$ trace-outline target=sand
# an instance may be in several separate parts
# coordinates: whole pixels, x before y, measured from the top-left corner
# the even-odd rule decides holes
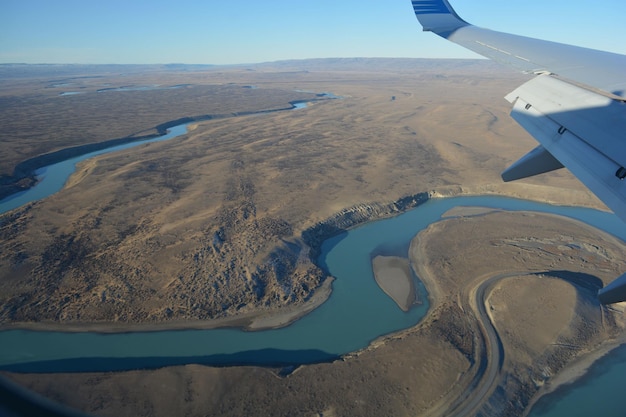
[[[332,290],[332,283],[335,279],[331,277],[325,280],[321,287],[314,293],[312,297],[305,305],[301,306],[288,307],[266,314],[260,314],[247,326],[247,330],[261,330],[274,329],[286,326],[296,321],[309,313],[321,305],[330,297]]]
[[[389,297],[393,299],[400,309],[406,312],[416,303],[416,293],[412,275],[411,273],[409,260],[405,258],[390,256],[376,256],[372,261],[372,266],[376,282],[380,287]]]

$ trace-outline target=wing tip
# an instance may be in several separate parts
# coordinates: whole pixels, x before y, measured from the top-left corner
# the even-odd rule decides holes
[[[412,0],[413,9],[418,20],[423,27],[424,31],[431,31],[443,36],[444,33],[448,33],[469,24],[460,17],[454,10],[447,0]]]

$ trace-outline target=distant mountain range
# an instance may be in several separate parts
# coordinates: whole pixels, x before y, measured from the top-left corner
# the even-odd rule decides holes
[[[18,63],[0,64],[0,78],[23,78],[54,74],[60,76],[70,76],[89,73],[135,73],[139,72],[188,71],[203,71],[215,69],[238,68],[253,70],[302,71],[387,71],[400,72],[439,68],[444,65],[448,68],[461,67],[465,68],[478,67],[483,69],[487,66],[495,65],[486,60],[478,59],[437,59],[415,58],[314,58],[316,59],[288,60],[258,63],[227,65],[193,64],[172,63],[168,64],[30,64]]]
[[[469,67],[479,65],[482,67],[490,61],[480,59],[440,59],[418,58],[318,58],[314,59],[294,60],[287,60],[271,62],[250,64],[246,67],[268,69],[266,68],[280,69],[317,71],[321,70],[342,71],[352,71],[356,70],[361,71],[365,70],[402,72],[403,71],[415,71],[416,68],[425,69],[430,69],[441,68],[444,64],[447,68],[460,67]]]

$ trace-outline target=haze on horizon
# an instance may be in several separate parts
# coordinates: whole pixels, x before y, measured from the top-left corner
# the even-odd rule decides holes
[[[432,36],[426,41],[416,20],[409,0],[396,0],[385,2],[378,0],[346,1],[320,0],[305,3],[282,0],[236,0],[220,3],[186,0],[175,3],[164,0],[127,2],[120,0],[103,2],[27,0],[5,0],[0,5],[0,63],[149,64],[177,63],[194,64],[234,64],[263,62],[290,59],[341,57],[475,58],[479,56]],[[476,25],[549,40],[626,54],[626,46],[623,42],[622,20],[626,12],[626,3],[620,0],[609,0],[589,6],[581,3],[532,0],[517,2],[456,0],[451,3],[465,19]]]

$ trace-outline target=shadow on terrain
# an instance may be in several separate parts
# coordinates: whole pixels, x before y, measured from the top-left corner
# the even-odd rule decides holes
[[[403,197],[389,204],[362,204],[343,210],[332,217],[302,232],[302,238],[306,245],[310,247],[310,259],[327,274],[330,274],[325,260],[321,255],[325,252],[329,252],[346,237],[349,230],[357,226],[373,220],[380,219],[405,212],[418,206],[428,201],[429,197],[428,193],[423,192]],[[406,257],[408,252],[409,244],[401,244],[399,245],[384,245],[377,248],[372,252],[372,258],[377,255]],[[325,242],[326,246],[323,251],[322,246]]]
[[[593,275],[580,272],[575,272],[563,270],[554,270],[550,271],[541,272],[535,275],[546,275],[564,280],[576,286],[579,290],[583,290],[591,295],[595,296],[599,289],[603,288],[604,285],[601,279]]]
[[[28,390],[18,385],[6,378],[0,376],[0,415],[5,416],[26,416],[49,417],[88,417],[88,415],[71,409],[65,406],[56,403],[42,396]]]
[[[286,350],[268,348],[264,349],[239,352],[231,354],[220,354],[204,356],[164,357],[86,358],[76,358],[40,361],[0,366],[0,370],[22,373],[55,373],[78,372],[115,372],[142,369],[156,369],[168,366],[176,366],[192,364],[206,365],[222,367],[229,366],[249,366],[282,367],[306,364],[329,362],[336,360],[339,356],[315,349],[290,351]]]
[[[403,258],[407,258],[409,250],[410,245],[410,241],[396,244],[383,244],[376,247],[370,254],[370,258],[372,260],[378,256],[385,256],[383,257],[395,256]]]
[[[332,224],[324,223],[319,224],[302,232],[302,237],[306,245],[310,247],[310,256],[309,256],[313,263],[323,270],[325,274],[330,274],[328,268],[326,261],[325,256],[322,256],[322,244],[326,242],[325,253],[329,252],[347,236],[348,230],[340,227],[338,227]]]

